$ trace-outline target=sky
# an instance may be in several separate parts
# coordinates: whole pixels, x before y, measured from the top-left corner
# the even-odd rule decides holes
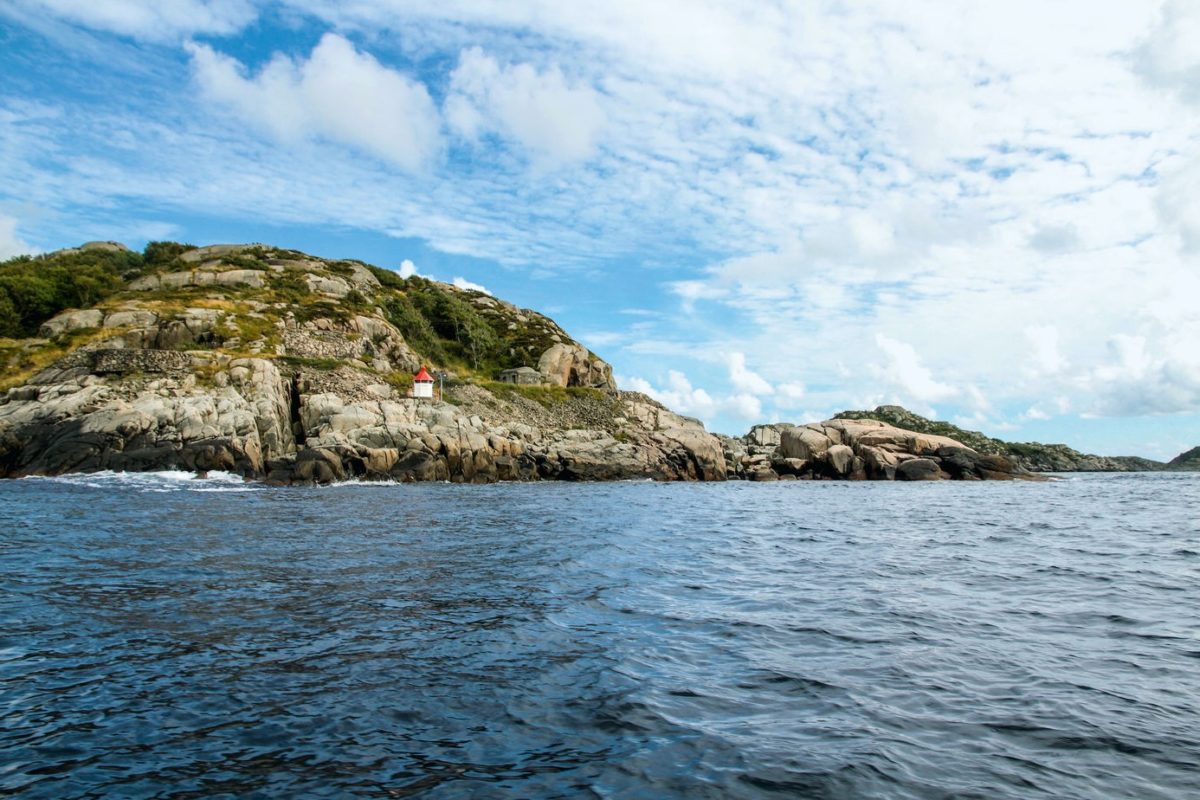
[[[613,365],[621,388],[644,391],[722,433],[741,434],[756,422],[815,422],[841,410],[891,403],[1009,440],[1063,442],[1088,452],[1169,458],[1200,441],[1200,0],[827,0],[797,2],[468,0],[276,0],[0,0],[0,258],[94,240],[269,243],[459,282],[548,314]]]

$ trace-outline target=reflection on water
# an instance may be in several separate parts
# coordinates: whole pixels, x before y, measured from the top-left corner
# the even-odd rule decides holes
[[[167,474],[34,479],[0,484],[0,792],[29,797],[797,797],[1186,797],[1200,792],[1200,480],[1188,475],[1085,476],[1050,484],[425,485],[274,489]]]

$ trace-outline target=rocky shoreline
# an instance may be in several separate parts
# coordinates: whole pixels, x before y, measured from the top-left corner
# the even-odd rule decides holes
[[[156,242],[142,257],[115,243],[95,243],[38,258],[62,274],[80,259],[115,288],[86,308],[68,308],[37,322],[36,335],[0,341],[0,478],[98,471],[220,470],[277,485],[363,480],[468,482],[559,480],[1009,480],[1035,477],[1028,462],[957,438],[890,423],[888,417],[835,419],[808,425],[762,425],[740,438],[719,436],[643,394],[617,390],[610,366],[545,316],[483,294],[418,278],[406,279],[359,262],[332,261],[263,245],[218,245],[200,248]],[[436,401],[409,397],[412,374],[423,364],[441,368],[446,390]],[[537,385],[505,384],[495,378],[514,374]]]

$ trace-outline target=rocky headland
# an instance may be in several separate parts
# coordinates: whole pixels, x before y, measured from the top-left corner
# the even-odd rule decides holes
[[[545,316],[487,295],[349,260],[329,260],[266,245],[192,246],[154,242],[139,254],[113,242],[92,242],[82,247],[0,263],[0,470],[0,478],[95,471],[220,470],[275,484],[368,480],[482,482],[543,480],[1008,479],[1029,477],[1049,462],[995,449],[990,443],[927,429],[937,423],[875,411],[875,418],[853,418],[854,411],[819,424],[757,426],[744,438],[721,437],[643,394],[617,390],[610,366]],[[439,376],[439,390],[433,399],[412,398],[412,375],[424,364]]]

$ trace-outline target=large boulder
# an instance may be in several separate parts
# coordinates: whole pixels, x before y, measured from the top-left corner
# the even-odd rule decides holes
[[[799,426],[783,430],[780,435],[779,451],[785,458],[793,458],[811,461],[821,460],[829,449],[834,443],[828,435],[817,426]]]
[[[840,476],[845,476],[850,473],[855,454],[852,448],[846,445],[839,444],[830,447],[826,454],[826,461],[833,472]]]
[[[546,377],[547,382],[563,386],[578,386],[611,389],[616,389],[610,365],[592,354],[583,345],[560,343],[551,346],[540,356],[537,369]]]
[[[942,472],[938,462],[927,458],[913,458],[901,462],[896,469],[896,480],[909,481],[938,480],[942,478]]]
[[[45,338],[52,337],[75,330],[97,328],[102,325],[104,318],[103,312],[97,309],[77,310],[73,309],[61,312],[40,326],[39,335]]]

